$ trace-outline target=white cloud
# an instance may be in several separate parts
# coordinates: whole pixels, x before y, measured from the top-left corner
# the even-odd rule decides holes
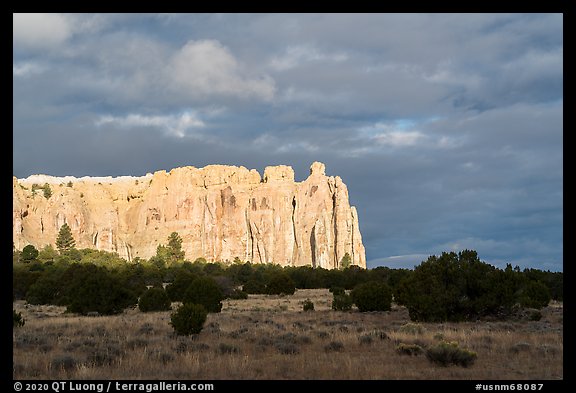
[[[33,48],[42,48],[58,46],[67,40],[72,33],[70,20],[65,15],[45,13],[13,13],[13,41],[15,45],[20,45]]]
[[[425,138],[425,135],[419,131],[410,128],[415,124],[408,120],[401,120],[391,123],[382,123],[380,122],[368,127],[364,127],[359,130],[361,135],[368,135],[369,139],[380,145],[396,147],[412,146],[417,144],[421,140]]]
[[[308,45],[301,45],[297,46],[291,46],[287,48],[283,55],[277,57],[273,57],[270,63],[270,66],[277,71],[283,71],[297,67],[305,63],[318,61],[339,62],[347,60],[348,58],[347,54],[342,52],[332,53],[323,53],[312,46]]]
[[[193,96],[218,95],[244,98],[253,97],[265,100],[271,100],[275,93],[275,85],[273,79],[266,75],[255,77],[249,75],[228,49],[216,40],[200,40],[196,41],[190,41],[174,55],[168,68],[168,75],[172,82],[174,88],[180,91],[185,88],[187,94]]]
[[[26,77],[43,73],[45,71],[45,67],[39,64],[30,62],[21,62],[19,63],[13,63],[13,77]]]
[[[391,132],[386,132],[376,135],[374,138],[376,142],[383,145],[387,145],[396,147],[405,146],[410,146],[414,145],[425,136],[420,131],[389,131]]]
[[[187,111],[179,115],[149,116],[138,114],[130,114],[123,117],[109,116],[101,116],[96,122],[97,127],[109,124],[115,126],[123,128],[142,127],[155,127],[164,130],[167,134],[179,137],[187,136],[187,132],[191,130],[205,127],[205,123],[199,118],[197,114],[191,111]]]

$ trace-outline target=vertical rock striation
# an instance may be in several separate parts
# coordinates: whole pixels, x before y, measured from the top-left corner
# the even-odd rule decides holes
[[[329,269],[338,267],[343,256],[348,252],[354,265],[366,267],[365,252],[360,233],[356,209],[350,206],[347,188],[340,177],[326,176],[324,163],[313,162],[309,177],[301,182],[295,182],[293,169],[288,166],[266,166],[262,179],[258,171],[234,166],[210,165],[203,168],[183,167],[139,177],[55,177],[43,175],[34,175],[24,179],[13,178],[13,238],[15,247],[21,249],[29,243],[41,248],[54,243],[60,227],[66,222],[71,228],[78,248],[93,248],[114,252],[130,261],[136,257],[149,258],[155,254],[157,245],[165,242],[170,233],[177,231],[183,240],[183,248],[189,261],[202,256],[210,261],[232,261],[235,257],[256,263],[274,263],[286,266],[301,266],[310,265]],[[41,187],[47,183],[53,192],[50,198],[44,197]]]

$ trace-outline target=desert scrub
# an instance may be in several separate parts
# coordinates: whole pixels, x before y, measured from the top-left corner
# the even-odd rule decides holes
[[[220,354],[230,354],[239,353],[240,351],[241,350],[237,347],[236,346],[225,343],[220,343],[217,350]]]
[[[141,296],[138,304],[140,311],[144,312],[161,311],[167,311],[171,309],[171,302],[165,290],[161,288],[154,287],[146,290]]]
[[[75,358],[69,355],[57,355],[51,360],[50,365],[52,369],[59,370],[63,370],[67,371],[76,369],[81,363]]]
[[[428,348],[426,352],[426,356],[429,361],[444,367],[454,364],[464,367],[469,367],[475,362],[477,355],[475,352],[465,349],[459,347],[457,342],[441,342],[441,343],[433,347]]]
[[[287,355],[292,355],[300,353],[300,349],[299,348],[296,344],[287,342],[279,342],[275,344],[276,351],[277,350],[280,354]]]
[[[542,317],[542,313],[538,310],[530,310],[530,312],[528,314],[528,320],[533,321],[540,321]]]
[[[344,288],[343,287],[333,286],[329,288],[329,292],[333,294],[334,295],[343,295],[346,293]]]
[[[176,312],[172,314],[170,324],[178,335],[191,335],[200,333],[207,318],[207,312],[203,305],[187,303],[179,307]]]
[[[25,325],[25,321],[20,312],[15,312],[17,311],[13,310],[13,326],[14,328],[19,327],[21,327]]]
[[[353,303],[351,296],[346,294],[341,294],[343,295],[334,295],[333,297],[332,306],[331,306],[333,310],[338,311],[347,311],[351,310]]]
[[[373,343],[373,337],[369,334],[365,334],[358,337],[359,343],[365,345],[369,345]]]
[[[530,343],[524,342],[519,342],[517,343],[516,343],[509,348],[509,351],[516,354],[522,352],[526,352],[530,351],[532,346]]]
[[[410,344],[400,343],[395,349],[398,354],[403,355],[416,356],[421,354],[425,351],[423,349],[420,345],[414,344]]]
[[[306,299],[303,303],[303,311],[314,311],[314,304],[310,299]]]
[[[333,341],[324,347],[324,350],[327,352],[341,352],[344,350],[344,346],[342,342],[337,341]]]
[[[353,301],[361,312],[380,311],[391,311],[392,291],[388,285],[382,282],[377,282],[371,281],[356,286],[351,292],[351,296]]]
[[[400,332],[410,334],[416,335],[417,334],[423,334],[426,330],[423,326],[417,323],[406,323],[406,324],[400,327],[399,330]]]

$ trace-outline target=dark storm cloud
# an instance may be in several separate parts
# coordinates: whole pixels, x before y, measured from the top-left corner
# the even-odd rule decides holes
[[[561,271],[563,262],[562,213],[563,61],[562,14],[392,14],[355,14],[125,15],[15,15],[13,61],[14,175],[21,178],[37,173],[80,176],[135,175],[186,165],[203,166],[214,163],[241,165],[262,171],[266,165],[292,164],[298,181],[306,178],[311,161],[325,161],[328,175],[340,175],[349,187],[351,202],[357,206],[369,266],[412,267],[431,254],[466,248],[476,249],[482,259],[502,267],[506,262]]]

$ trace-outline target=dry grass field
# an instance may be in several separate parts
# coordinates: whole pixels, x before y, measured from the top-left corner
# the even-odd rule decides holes
[[[65,308],[53,306],[30,306],[21,301],[15,302],[14,307],[27,320],[24,327],[13,329],[13,378],[18,379],[304,379],[471,379],[479,380],[504,379],[563,379],[563,312],[561,304],[554,303],[542,310],[542,319],[538,321],[483,322],[471,323],[433,323],[411,324],[406,309],[398,307],[383,313],[336,312],[330,309],[332,296],[327,290],[298,290],[292,297],[250,295],[249,300],[225,300],[222,313],[209,315],[203,330],[197,337],[178,337],[169,324],[170,312],[141,313],[137,308],[116,316],[82,317],[63,313]],[[477,352],[477,361],[470,367],[451,366],[444,367],[433,364],[423,355],[412,356],[398,353],[397,348],[400,344],[416,344],[424,348],[444,340],[458,342],[459,346]],[[308,297],[315,303],[315,311],[302,312],[302,302]]]

